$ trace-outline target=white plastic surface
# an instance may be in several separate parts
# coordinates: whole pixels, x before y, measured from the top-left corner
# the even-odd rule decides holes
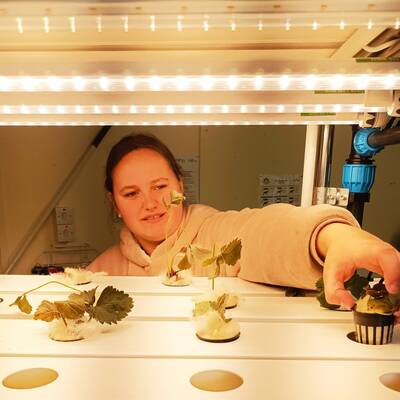
[[[94,276],[94,280],[91,284],[75,286],[79,289],[84,290],[92,289],[97,286],[108,285],[112,285],[120,290],[139,295],[193,295],[202,293],[211,287],[211,281],[204,277],[194,277],[192,285],[183,287],[176,287],[166,286],[161,283],[161,277],[155,276],[144,277],[128,276]],[[216,287],[227,288],[238,293],[249,296],[284,296],[284,290],[280,288],[250,282],[236,278],[225,278],[221,277],[216,279]],[[26,291],[50,281],[59,279],[57,275],[52,276],[40,275],[0,275],[0,293],[20,293]],[[44,287],[33,293],[67,293],[71,290],[56,284],[52,284]]]
[[[60,377],[50,384],[39,388],[22,390],[8,389],[0,385],[0,399],[15,400],[94,399],[98,400],[139,398],[144,399],[266,399],[279,400],[283,399],[332,400],[354,398],[387,400],[397,399],[400,394],[383,386],[379,381],[379,376],[385,373],[400,372],[400,331],[396,326],[393,344],[378,346],[369,346],[356,343],[345,337],[353,328],[351,313],[330,311],[320,308],[315,298],[286,298],[280,289],[249,283],[236,278],[224,278],[219,281],[227,288],[242,295],[237,309],[227,310],[227,315],[238,319],[242,334],[237,341],[219,344],[200,341],[195,335],[194,324],[190,319],[192,307],[191,297],[208,289],[209,281],[205,278],[195,278],[194,285],[186,288],[172,288],[161,285],[159,278],[117,277],[101,277],[101,285],[110,285],[130,292],[135,300],[135,306],[128,318],[116,326],[104,326],[104,331],[85,340],[74,342],[55,342],[48,338],[48,323],[30,319],[7,305],[22,291],[50,280],[45,276],[0,276],[0,294],[5,300],[0,306],[0,382],[9,374],[22,369],[37,367],[56,369]],[[194,373],[209,369],[225,369],[238,374],[244,379],[244,384],[234,391],[217,393],[204,392],[191,386],[189,379]],[[53,286],[28,297],[35,308],[42,299],[61,300],[66,298],[68,290],[59,291]],[[93,284],[78,288],[88,290]]]
[[[379,381],[379,377],[386,372],[400,371],[398,362],[356,361],[286,360],[235,360],[213,359],[212,361],[204,359],[142,359],[88,358],[34,358],[3,358],[0,367],[0,378],[18,370],[35,367],[54,368],[59,374],[58,379],[49,385],[29,390],[19,390],[7,389],[0,384],[0,398],[7,400],[65,400],[69,399],[82,400],[90,399],[103,400],[151,399],[230,400],[276,400],[297,399],[318,400],[359,399],[394,400],[399,398],[399,393],[384,387]],[[244,381],[243,385],[232,391],[214,393],[202,391],[193,387],[189,382],[192,374],[209,369],[218,369],[227,370],[240,375]]]
[[[259,296],[241,296],[237,307],[227,311],[227,315],[242,321],[252,322],[269,321],[292,322],[296,321],[303,322],[352,322],[352,312],[333,311],[321,308],[314,297],[293,297],[285,298],[283,302],[281,297]],[[159,296],[143,296],[132,294],[134,301],[134,307],[126,320],[190,320],[194,304],[191,296]],[[6,318],[21,319],[32,319],[32,314],[25,314],[19,311],[16,306],[8,307],[16,299],[17,294],[3,294],[4,302],[0,304],[0,319]],[[35,311],[41,300],[58,301],[67,299],[68,294],[41,294],[28,295],[28,299]]]
[[[329,359],[366,360],[400,360],[400,332],[395,328],[393,343],[379,346],[368,346],[351,341],[345,336],[354,329],[353,325],[344,323],[332,324],[240,322],[241,334],[239,339],[233,342],[219,344],[200,341],[195,335],[194,323],[185,321],[124,321],[116,326],[105,325],[106,332],[102,333],[83,341],[65,343],[49,340],[47,322],[28,320],[9,320],[1,319],[0,324],[0,356],[33,355],[38,356],[115,357],[220,358],[283,359]]]

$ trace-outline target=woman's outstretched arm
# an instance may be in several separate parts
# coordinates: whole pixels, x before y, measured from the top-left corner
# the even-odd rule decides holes
[[[339,304],[350,309],[354,304],[354,300],[350,293],[344,289],[344,282],[351,278],[357,268],[364,268],[376,273],[384,277],[387,290],[391,293],[397,293],[400,288],[400,254],[394,247],[371,234],[361,229],[344,224],[337,223],[333,223],[326,226],[319,232],[316,242],[317,251],[320,256],[325,259],[323,273],[325,288],[325,294],[328,302],[334,304]]]

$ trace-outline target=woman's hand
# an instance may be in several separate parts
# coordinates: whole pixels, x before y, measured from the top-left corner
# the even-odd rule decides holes
[[[349,309],[352,308],[355,302],[352,296],[344,287],[344,282],[351,278],[358,268],[363,268],[376,273],[384,277],[386,287],[389,293],[397,293],[400,288],[400,254],[394,247],[371,234],[361,229],[344,224],[338,223],[332,223],[323,228],[318,235],[316,244],[318,253],[325,258],[325,262],[323,276],[325,288],[325,295],[328,302],[332,304],[339,304]]]

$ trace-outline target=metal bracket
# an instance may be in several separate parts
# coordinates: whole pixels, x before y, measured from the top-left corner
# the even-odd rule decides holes
[[[314,200],[313,204],[327,204],[340,206],[344,207],[348,205],[349,197],[349,189],[345,188],[321,187],[316,187],[315,192]]]

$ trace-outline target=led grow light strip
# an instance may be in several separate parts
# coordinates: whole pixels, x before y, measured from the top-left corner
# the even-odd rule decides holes
[[[0,92],[16,92],[31,91],[36,92],[59,91],[68,92],[79,91],[92,92],[111,91],[115,92],[136,91],[269,91],[296,90],[371,90],[400,89],[400,75],[391,74],[350,74],[346,75],[330,74],[257,75],[223,76],[219,75],[185,76],[123,76],[119,75],[93,76],[47,77],[41,76],[0,76]]]
[[[309,120],[305,121],[293,120],[288,120],[284,121],[278,120],[254,121],[245,121],[225,120],[221,121],[215,120],[193,121],[173,121],[169,120],[161,121],[148,121],[144,120],[140,121],[124,121],[112,120],[90,121],[71,120],[53,121],[9,121],[11,122],[0,121],[0,126],[80,126],[84,125],[89,126],[119,125],[140,126],[236,126],[279,125],[350,125],[359,124],[361,121],[354,119],[348,120]]]
[[[302,113],[332,113],[355,112],[385,112],[387,108],[380,106],[365,106],[361,104],[235,104],[231,105],[223,104],[211,104],[198,105],[181,104],[153,105],[102,105],[98,104],[92,105],[68,105],[64,104],[52,105],[32,105],[23,104],[19,105],[6,105],[0,106],[0,114],[6,115],[10,114],[17,115],[42,114],[48,115],[55,114],[164,114],[216,114],[220,113],[229,114]]]
[[[88,15],[73,15],[35,16],[31,15],[5,16],[0,16],[0,31],[16,31],[23,33],[41,31],[49,32],[49,26],[52,25],[52,31],[66,31],[75,32],[71,27],[71,18],[74,18],[74,27],[82,31],[96,31],[100,33],[107,31],[113,31],[117,30],[128,31],[127,23],[136,30],[149,30],[153,32],[161,30],[201,30],[205,32],[216,29],[225,29],[234,32],[240,29],[253,29],[257,30],[270,29],[277,29],[288,30],[298,28],[307,28],[311,30],[317,30],[327,27],[335,27],[342,30],[348,27],[363,27],[369,29],[376,27],[398,27],[399,11],[373,12],[347,12],[347,18],[343,19],[343,13],[332,13],[328,15],[323,13],[292,13],[289,21],[285,13],[234,13],[209,13],[185,14],[183,23],[183,15],[173,13],[156,15],[150,15],[150,23],[148,14],[134,14],[118,13],[111,15],[106,14]],[[42,19],[47,18],[45,23]],[[20,30],[23,24],[24,29]]]

